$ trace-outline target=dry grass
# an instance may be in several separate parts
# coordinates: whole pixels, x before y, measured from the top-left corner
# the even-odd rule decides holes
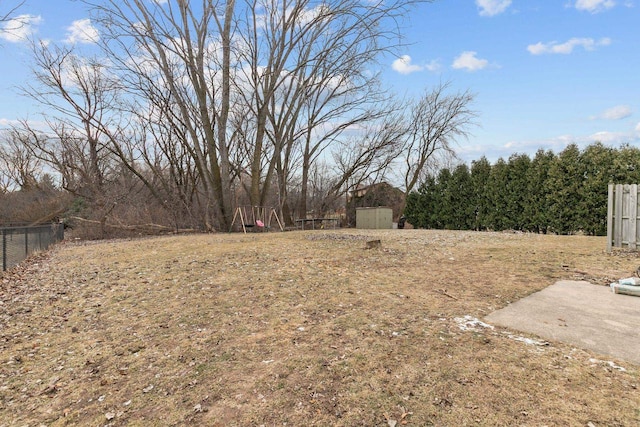
[[[585,279],[604,284],[634,272],[639,262],[634,253],[605,254],[603,238],[409,230],[379,231],[340,230],[261,234],[202,235],[84,244],[67,244],[0,279],[0,426],[29,425],[70,425],[357,426],[412,426],[516,425],[529,426],[631,426],[640,424],[640,372],[636,366],[615,360],[625,371],[589,359],[611,359],[556,342],[541,347],[518,341],[504,329],[459,328],[460,317],[481,317],[560,279]],[[381,239],[380,249],[365,249],[367,240]]]

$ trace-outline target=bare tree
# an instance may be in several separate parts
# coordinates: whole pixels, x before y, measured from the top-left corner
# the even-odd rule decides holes
[[[198,10],[188,1],[162,3],[137,0],[109,1],[92,5],[104,30],[105,50],[133,95],[164,110],[162,117],[170,117],[171,123],[179,125],[172,137],[181,138],[180,142],[193,161],[202,191],[204,209],[203,222],[208,229],[228,227],[232,216],[231,169],[228,142],[228,131],[232,70],[232,52],[231,47],[234,25],[235,1],[220,2],[204,1]]]
[[[327,194],[329,198],[341,195],[364,184],[368,184],[397,176],[398,170],[402,171],[406,192],[410,192],[431,167],[437,167],[438,162],[446,161],[455,154],[453,145],[458,137],[468,137],[468,128],[474,124],[475,112],[470,109],[470,104],[473,100],[473,95],[467,92],[451,95],[445,94],[449,84],[441,84],[434,89],[425,91],[424,95],[414,102],[407,103],[398,100],[386,103],[381,109],[385,114],[377,116],[373,120],[366,122],[366,126],[350,139],[339,144],[333,153],[337,172],[334,182]]]
[[[2,12],[0,12],[0,22],[5,22],[10,21],[18,10],[25,2],[25,0],[23,0],[18,2],[13,6],[9,6],[9,10]],[[5,2],[0,2],[0,6],[2,6],[7,3]]]
[[[69,48],[37,42],[33,43],[34,79],[21,90],[25,95],[35,100],[48,111],[44,119],[46,127],[37,127],[26,121],[14,128],[14,133],[32,154],[58,172],[61,177],[61,186],[74,195],[82,198],[91,205],[93,214],[98,216],[103,231],[107,218],[121,197],[127,193],[127,189],[112,191],[114,187],[110,185],[119,175],[119,163],[113,149],[114,136],[112,129],[120,132],[119,116],[116,109],[119,86],[110,77],[103,63],[99,60],[80,57]]]
[[[308,177],[308,190],[305,196],[307,199],[307,209],[312,213],[314,217],[323,217],[328,213],[337,211],[340,208],[344,207],[344,201],[340,195],[331,191],[331,187],[334,183],[332,166],[327,163],[322,161],[314,162]]]
[[[407,134],[401,157],[404,163],[404,189],[407,194],[424,178],[424,174],[433,163],[438,160],[438,156],[455,156],[454,143],[459,138],[467,138],[469,134],[469,127],[475,124],[476,113],[469,107],[475,96],[468,91],[451,94],[447,94],[450,83],[442,83],[430,90],[426,90],[422,97],[412,105],[407,125]]]
[[[7,193],[8,192],[14,187],[14,184],[10,175],[4,172],[0,172],[0,196]]]
[[[381,53],[388,52],[400,43],[398,22],[417,0],[394,0],[390,2],[362,2],[358,0],[332,0],[318,4],[310,0],[296,1],[288,0],[204,1],[199,5],[189,2],[148,2],[140,0],[108,1],[93,5],[104,30],[104,46],[133,96],[154,103],[160,100],[171,123],[179,124],[181,130],[175,134],[194,163],[196,176],[203,189],[204,205],[213,209],[211,218],[221,229],[228,225],[233,208],[232,187],[234,177],[244,177],[251,204],[263,204],[271,193],[271,184],[278,181],[281,199],[286,199],[286,183],[297,158],[304,177],[325,148],[338,140],[343,131],[354,124],[371,118],[371,105],[380,99],[380,89],[375,77],[367,73]],[[149,97],[149,93],[161,93],[166,96]]]
[[[251,2],[239,35],[245,48],[240,54],[241,61],[247,64],[245,78],[252,90],[246,92],[245,102],[255,118],[256,133],[254,139],[245,142],[250,147],[251,203],[264,203],[274,172],[278,177],[280,200],[283,210],[287,210],[287,185],[292,173],[300,173],[301,194],[298,210],[302,215],[306,210],[306,195],[310,171],[314,163],[328,147],[340,140],[345,130],[380,116],[382,112],[376,107],[385,97],[375,73],[370,73],[381,53],[392,51],[401,42],[397,22],[415,2],[402,0],[389,2],[362,2],[355,0],[336,0],[327,2],[266,0]],[[265,137],[271,141],[271,147],[265,145]]]
[[[176,228],[196,225],[201,222],[203,213],[202,206],[202,195],[200,189],[200,179],[189,151],[180,141],[184,140],[184,127],[174,121],[175,116],[167,113],[167,109],[158,109],[157,116],[158,120],[152,123],[140,119],[141,130],[139,138],[131,139],[122,142],[123,146],[127,147],[128,158],[134,159],[137,152],[143,169],[148,171],[152,175],[149,179],[159,201],[164,204],[173,217],[173,221]],[[137,116],[142,112],[132,112]]]
[[[288,194],[292,185],[297,185],[299,215],[306,214],[310,174],[333,153],[336,177],[319,187],[332,200],[359,184],[389,174],[389,166],[401,159],[406,163],[405,187],[412,189],[436,153],[452,152],[451,145],[456,137],[465,136],[474,114],[467,107],[473,97],[467,93],[447,97],[445,84],[428,93],[410,111],[410,120],[403,116],[405,110],[389,103],[376,74],[371,72],[381,54],[392,51],[401,44],[399,21],[418,0],[393,0],[389,2],[363,2],[359,0],[329,0],[319,4],[310,0],[245,0],[241,2],[216,0],[166,2],[142,0],[87,1],[101,24],[102,58],[82,59],[69,49],[36,44],[34,49],[39,87],[28,87],[25,92],[58,115],[48,117],[49,130],[45,133],[24,125],[23,134],[37,156],[55,166],[66,189],[98,200],[113,177],[125,170],[142,183],[162,207],[174,213],[176,225],[180,215],[199,220],[205,229],[228,229],[239,195],[235,190],[244,184],[251,205],[264,205],[276,192],[282,210],[290,211]],[[103,198],[101,221],[111,211]]]
[[[2,133],[2,139],[0,142],[0,188],[2,192],[6,192],[18,189],[27,190],[37,187],[42,171],[42,163],[29,149],[22,144],[19,134],[12,130],[7,130]]]
[[[355,135],[346,141],[341,143],[338,148],[333,151],[333,156],[337,173],[329,192],[334,197],[341,196],[365,183],[371,183],[383,179],[389,172],[389,167],[399,156],[404,145],[406,130],[404,119],[404,110],[394,103],[387,103],[385,110],[389,112],[378,121],[369,123]]]

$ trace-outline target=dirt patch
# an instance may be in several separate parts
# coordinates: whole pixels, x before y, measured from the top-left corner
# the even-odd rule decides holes
[[[636,271],[638,258],[631,254],[606,255],[604,238],[410,230],[376,231],[340,230],[281,233],[200,235],[58,246],[52,253],[0,278],[0,426],[36,424],[56,425],[303,425],[384,426],[513,425],[626,426],[640,423],[637,366],[532,335],[526,336],[476,320],[562,278],[607,283]],[[380,240],[379,247],[367,249],[367,241]]]

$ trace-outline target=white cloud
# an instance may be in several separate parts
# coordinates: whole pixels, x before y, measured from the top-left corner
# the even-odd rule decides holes
[[[468,162],[479,159],[483,155],[487,157],[489,161],[494,162],[499,158],[507,159],[511,154],[516,153],[528,154],[532,158],[539,149],[550,150],[557,154],[561,152],[567,145],[575,143],[581,150],[598,141],[609,146],[617,146],[621,144],[640,144],[640,121],[635,128],[616,132],[603,130],[587,135],[566,134],[548,138],[531,140],[512,140],[502,144],[491,145],[481,144],[464,144],[456,151],[460,158]]]
[[[596,142],[600,142],[607,145],[617,145],[637,141],[637,135],[629,131],[625,132],[599,131],[588,135],[572,135],[568,134],[541,140],[518,141],[507,144],[502,148],[518,151],[533,153],[540,148],[553,150],[556,154],[563,150],[569,144],[574,143],[583,148]]]
[[[22,42],[26,40],[38,30],[34,28],[42,22],[42,17],[28,14],[23,14],[16,17],[5,22],[0,31],[0,38],[10,42]]]
[[[402,55],[401,57],[396,59],[392,64],[392,69],[402,74],[407,75],[415,72],[422,71],[426,67],[417,65],[411,63],[413,59],[408,55]]]
[[[551,54],[571,54],[576,47],[581,47],[588,51],[595,50],[596,47],[611,45],[611,38],[603,38],[599,40],[595,40],[591,38],[572,38],[564,43],[559,43],[555,41],[548,43],[539,42],[528,46],[527,49],[532,55]]]
[[[610,8],[614,7],[616,3],[614,0],[577,0],[575,3],[575,9],[585,11],[592,13],[597,13]]]
[[[484,59],[476,58],[477,52],[473,51],[464,51],[457,57],[455,59],[452,65],[453,69],[464,69],[471,72],[483,69],[488,66],[488,61]]]
[[[437,72],[441,70],[442,68],[442,66],[438,60],[432,60],[432,61],[425,65],[424,67],[429,71],[433,72]]]
[[[86,44],[95,43],[99,40],[99,34],[96,28],[91,23],[90,19],[75,20],[67,29],[67,37],[65,40],[66,43],[82,43]]]
[[[511,4],[512,0],[476,0],[476,4],[479,9],[479,14],[482,16],[493,16],[504,12]]]
[[[412,64],[412,58],[408,55],[402,55],[401,57],[396,59],[392,64],[392,69],[396,71],[401,74],[407,75],[412,73],[426,70],[432,72],[438,72],[443,68],[439,60],[433,60],[426,64],[422,65]]]
[[[311,9],[304,9],[302,12],[298,12],[299,16],[297,17],[298,25],[303,26],[308,24],[311,22],[320,18],[324,18],[331,11],[328,5],[321,4]],[[291,14],[295,8],[291,7],[287,12]]]
[[[268,12],[263,6],[256,8],[262,11],[256,14],[256,28],[262,30],[266,29],[273,26],[274,22],[280,22],[279,20],[295,22],[296,26],[303,27],[315,21],[319,21],[327,18],[331,14],[331,10],[329,6],[325,4],[320,4],[311,8],[300,8],[292,5],[283,10],[278,8],[274,9],[270,6]]]
[[[595,142],[600,142],[604,144],[619,144],[628,141],[633,138],[632,135],[627,134],[620,132],[601,131],[593,134],[587,137],[588,144]]]
[[[4,128],[7,127],[17,125],[21,124],[20,123],[20,121],[15,119],[0,118],[0,127]]]
[[[620,105],[613,107],[606,110],[603,113],[596,117],[597,118],[608,120],[620,120],[628,117],[632,115],[633,112],[630,106],[624,105]]]

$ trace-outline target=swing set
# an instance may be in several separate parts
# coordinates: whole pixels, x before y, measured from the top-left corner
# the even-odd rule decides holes
[[[270,207],[254,206],[242,206],[236,208],[231,225],[230,232],[238,219],[242,227],[243,232],[247,234],[247,229],[259,231],[269,231],[271,228],[271,222],[274,217],[279,227],[280,231],[284,231],[284,228],[279,218],[275,209]]]

